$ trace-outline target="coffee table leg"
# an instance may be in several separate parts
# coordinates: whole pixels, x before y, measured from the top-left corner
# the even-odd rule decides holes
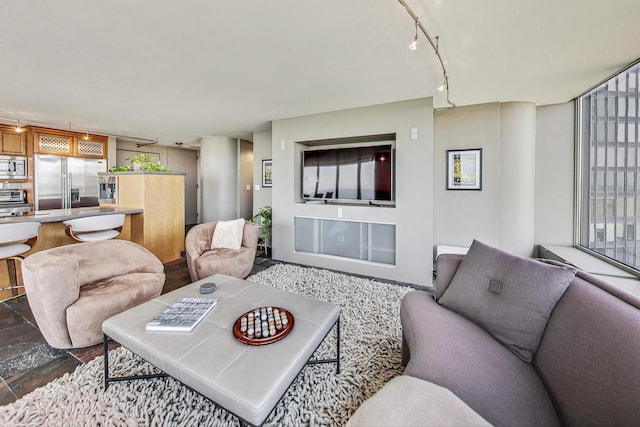
[[[334,327],[336,328],[336,357],[331,359],[315,360],[316,359],[307,361],[307,364],[317,364],[332,363],[336,363],[336,373],[339,374],[340,372],[340,318],[339,316],[332,328],[328,331],[323,340],[329,335]],[[321,345],[319,343],[318,347]]]
[[[337,329],[336,344],[337,342],[336,349],[337,354],[336,361],[336,374],[340,374],[340,317],[338,317],[337,324]]]
[[[103,342],[104,364],[104,390],[106,391],[108,387],[109,383],[109,378],[108,357],[108,336],[105,334],[103,334]]]

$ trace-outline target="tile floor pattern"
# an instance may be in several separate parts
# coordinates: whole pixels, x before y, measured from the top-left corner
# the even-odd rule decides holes
[[[26,297],[22,296],[14,300],[0,303],[0,406],[8,404],[68,372],[72,372],[78,366],[89,361],[103,353],[102,344],[87,348],[67,350],[60,350],[50,347],[40,333],[32,314]],[[186,259],[182,259],[165,264],[166,279],[163,293],[169,292],[191,282],[186,263]],[[259,255],[256,259],[251,275],[279,262]],[[117,343],[110,343],[115,347]]]

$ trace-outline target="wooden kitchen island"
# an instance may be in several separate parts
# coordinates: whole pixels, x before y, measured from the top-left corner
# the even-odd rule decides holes
[[[85,217],[118,213],[125,214],[125,221],[122,232],[118,238],[136,242],[138,232],[132,231],[141,228],[143,209],[139,208],[115,207],[87,207],[83,208],[59,209],[35,211],[23,216],[0,217],[0,224],[20,222],[40,222],[41,226],[39,230],[37,242],[32,249],[23,256],[27,256],[36,252],[55,247],[76,243],[81,244],[67,235],[63,221]],[[0,263],[0,287],[8,286],[9,280],[6,260]],[[0,291],[0,301],[13,296],[10,290]],[[20,271],[20,265],[18,262],[18,282],[22,283]],[[24,289],[20,289],[19,294],[24,293]]]
[[[37,244],[25,256],[46,249],[71,244],[87,244],[78,242],[66,235],[63,221],[84,217],[117,213],[124,213],[126,217],[122,232],[117,238],[132,241],[148,249],[163,263],[179,259],[184,249],[185,232],[184,207],[184,174],[178,173],[136,172],[124,172],[120,173],[102,173],[98,175],[117,178],[117,194],[112,204],[103,203],[98,207],[75,208],[34,211],[26,215],[0,218],[0,223],[32,221],[41,223]],[[9,282],[6,262],[0,262],[0,287],[5,287]],[[0,301],[10,297],[12,291],[0,291]],[[18,269],[18,282],[22,283],[19,266]]]

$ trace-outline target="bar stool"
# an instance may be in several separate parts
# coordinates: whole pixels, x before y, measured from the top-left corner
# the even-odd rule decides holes
[[[25,287],[17,284],[16,261],[24,259],[21,255],[29,251],[36,243],[38,236],[38,232],[41,225],[39,222],[18,222],[13,223],[0,224],[0,260],[7,262],[7,266],[9,279],[9,286],[0,288],[0,291],[7,290],[12,290],[12,296],[6,299],[12,299],[18,297],[18,289]]]
[[[66,234],[78,241],[82,242],[108,240],[117,237],[122,230],[125,219],[125,214],[109,214],[107,215],[100,215],[80,218],[64,221],[65,229]]]

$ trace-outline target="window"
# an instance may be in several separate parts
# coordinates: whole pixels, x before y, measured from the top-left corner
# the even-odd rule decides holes
[[[636,230],[640,213],[640,186],[638,170],[640,165],[640,155],[638,134],[639,113],[640,64],[636,63],[583,96],[577,99],[580,153],[581,158],[580,199],[578,211],[579,225],[578,245],[605,256],[636,270],[640,270],[640,241],[637,236]]]

